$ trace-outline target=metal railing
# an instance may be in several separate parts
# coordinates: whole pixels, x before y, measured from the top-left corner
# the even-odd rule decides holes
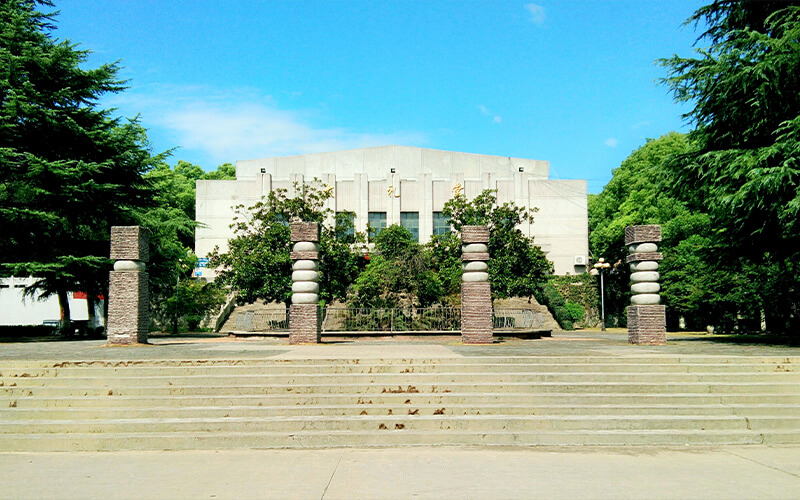
[[[518,330],[539,330],[544,329],[545,323],[544,317],[542,313],[526,309],[494,309],[493,314],[493,330],[505,330],[509,331]]]
[[[349,331],[410,332],[427,332],[431,331],[452,332],[460,331],[461,325],[461,308],[447,307],[413,308],[337,308],[329,307],[324,310],[324,317],[322,325],[322,332]]]
[[[359,308],[327,307],[322,310],[322,332],[459,332],[461,328],[461,309],[457,307],[399,308]],[[242,311],[236,314],[235,327],[237,331],[248,332],[285,332],[289,330],[289,320],[287,311],[281,309]],[[542,313],[526,309],[494,309],[492,317],[493,329],[498,331],[539,330],[544,328],[545,322]]]
[[[289,321],[288,314],[285,310],[275,309],[270,310],[242,311],[237,313],[235,320],[235,327],[237,331],[248,332],[280,332],[289,330]]]

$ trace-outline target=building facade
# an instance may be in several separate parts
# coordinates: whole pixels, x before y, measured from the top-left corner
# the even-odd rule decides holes
[[[236,162],[236,180],[197,180],[196,201],[196,218],[201,225],[196,232],[196,254],[202,259],[217,246],[224,251],[233,234],[230,228],[236,205],[252,206],[274,189],[285,188],[292,194],[294,184],[310,183],[315,178],[333,189],[334,197],[327,202],[333,212],[354,211],[356,230],[366,232],[368,223],[375,230],[395,224],[405,226],[424,244],[431,236],[450,230],[448,222],[442,214],[444,204],[460,191],[470,200],[486,189],[496,190],[498,203],[513,202],[520,206],[538,208],[534,224],[524,223],[519,227],[525,235],[532,236],[553,263],[556,274],[577,274],[585,271],[588,254],[587,184],[585,180],[550,180],[548,161],[453,152],[402,146],[386,146],[333,152],[241,161]],[[199,268],[196,275],[213,278],[213,269]]]

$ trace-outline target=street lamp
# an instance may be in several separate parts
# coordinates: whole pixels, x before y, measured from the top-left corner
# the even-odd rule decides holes
[[[604,275],[603,271],[611,267],[609,263],[605,262],[605,259],[601,257],[593,266],[600,274],[601,290],[601,331],[606,331],[605,322],[604,297]]]

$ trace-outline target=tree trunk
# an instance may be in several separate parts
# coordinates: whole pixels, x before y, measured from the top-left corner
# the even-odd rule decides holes
[[[59,289],[57,293],[60,309],[60,320],[58,332],[60,334],[70,334],[69,330],[71,325],[71,316],[67,290]]]
[[[94,336],[95,330],[98,326],[97,322],[96,307],[96,297],[94,293],[89,292],[87,295],[87,303],[88,323],[87,327],[89,336],[92,337]]]

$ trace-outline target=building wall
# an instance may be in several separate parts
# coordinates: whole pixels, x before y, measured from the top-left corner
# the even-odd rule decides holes
[[[34,325],[40,325],[45,321],[60,320],[60,309],[58,299],[55,295],[40,301],[38,297],[23,297],[24,288],[31,285],[35,282],[34,278],[7,277],[9,278],[0,278],[0,325],[7,326]],[[72,320],[88,320],[87,299],[73,299],[73,293],[69,291],[68,296]]]
[[[511,201],[522,207],[538,207],[534,225],[525,223],[519,228],[528,236],[533,236],[553,263],[557,274],[583,273],[585,266],[575,266],[576,256],[586,261],[588,251],[587,186],[584,180],[549,180],[549,164],[545,161],[454,152],[400,146],[387,146],[336,152],[242,161],[236,163],[236,180],[213,180],[197,181],[196,214],[201,226],[196,233],[196,254],[202,258],[218,246],[224,251],[232,234],[230,227],[237,205],[252,206],[273,189],[284,188],[293,193],[295,183],[311,182],[315,178],[336,189],[328,207],[335,211],[354,211],[356,230],[366,232],[369,212],[386,212],[387,225],[400,224],[402,211],[419,213],[419,234],[421,243],[427,242],[433,232],[433,213],[442,211],[445,202],[452,198],[454,186],[460,183],[467,198],[473,198],[485,189],[496,189],[499,203]],[[201,269],[202,276],[213,277],[213,269]]]

